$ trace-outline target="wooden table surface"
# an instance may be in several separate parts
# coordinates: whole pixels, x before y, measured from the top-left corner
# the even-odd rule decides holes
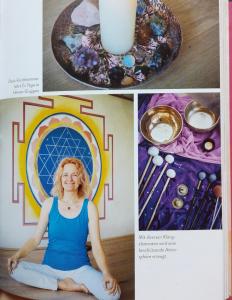
[[[219,15],[218,0],[165,0],[165,2],[179,20],[182,29],[183,43],[178,57],[166,71],[136,89],[162,89],[171,88],[175,89],[184,88],[220,88],[219,45]],[[72,0],[44,0],[43,50],[43,71],[44,75],[43,86],[44,91],[92,90],[92,88],[77,82],[66,74],[57,63],[52,52],[51,45],[51,34],[53,26],[57,18],[64,8],[74,1]]]

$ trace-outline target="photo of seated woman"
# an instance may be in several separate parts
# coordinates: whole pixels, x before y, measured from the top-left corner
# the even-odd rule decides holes
[[[98,299],[115,300],[120,298],[121,291],[116,279],[111,275],[102,246],[100,236],[98,211],[94,203],[87,198],[90,193],[90,185],[88,175],[83,164],[79,159],[70,157],[71,158],[64,158],[59,164],[54,176],[54,183],[52,191],[53,197],[46,199],[42,206],[39,221],[34,234],[15,254],[8,259],[8,270],[11,277],[17,281],[27,285],[43,289],[54,290],[58,290],[88,293],[93,295]],[[48,228],[48,245],[43,260],[41,264],[24,261],[20,261],[38,247],[45,232]],[[100,271],[92,267],[88,256],[86,244],[89,235],[91,243],[93,255]]]

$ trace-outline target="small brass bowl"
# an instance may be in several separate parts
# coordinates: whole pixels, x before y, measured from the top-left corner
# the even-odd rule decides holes
[[[214,129],[217,125],[219,121],[219,116],[216,112],[209,108],[205,106],[204,106],[199,102],[195,100],[193,100],[187,105],[185,109],[184,116],[185,120],[189,127],[195,131],[200,132],[208,132]]]
[[[161,105],[152,108],[145,112],[141,119],[140,124],[140,131],[144,138],[152,143],[157,146],[162,145],[166,145],[172,143],[176,139],[177,139],[181,132],[183,127],[183,121],[182,117],[179,112],[175,109],[169,106],[165,105]]]
[[[181,209],[184,205],[184,201],[182,199],[178,198],[174,198],[172,202],[172,206],[177,209]]]

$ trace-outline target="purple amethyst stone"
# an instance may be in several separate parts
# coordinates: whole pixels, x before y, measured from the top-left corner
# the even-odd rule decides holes
[[[86,69],[92,69],[99,64],[99,57],[98,53],[94,50],[89,48],[82,47],[82,48],[78,50],[73,54],[72,58],[72,62],[75,69],[81,69],[79,68]]]

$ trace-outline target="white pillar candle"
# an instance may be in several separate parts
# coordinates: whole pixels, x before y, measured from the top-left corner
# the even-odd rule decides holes
[[[135,26],[136,14],[137,0],[99,0],[100,23],[101,35],[101,39],[102,45],[106,51],[116,55],[123,54],[129,51],[132,47],[134,42]]]

